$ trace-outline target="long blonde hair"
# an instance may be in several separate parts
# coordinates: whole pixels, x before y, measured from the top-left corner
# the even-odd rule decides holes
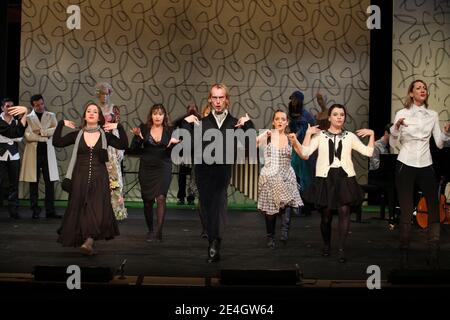
[[[427,90],[427,97],[424,102],[425,107],[428,108],[428,95],[429,97],[428,87],[426,83],[422,80],[419,79],[412,81],[408,88],[407,95],[407,96],[403,104],[405,108],[409,109],[414,102],[414,100],[410,95],[411,92],[413,92],[414,87],[417,82],[420,82],[425,85],[425,86]]]

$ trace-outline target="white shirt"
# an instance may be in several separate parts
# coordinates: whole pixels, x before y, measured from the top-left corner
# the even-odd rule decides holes
[[[329,169],[339,164],[349,177],[352,177],[356,175],[352,160],[352,150],[355,150],[365,156],[372,157],[374,147],[369,147],[363,144],[356,135],[348,131],[344,131],[338,135],[334,135],[323,130],[319,133],[314,135],[311,139],[309,146],[302,145],[301,152],[303,156],[310,156],[314,151],[318,149],[318,156],[316,164],[316,177],[327,177]],[[335,155],[332,164],[329,163],[329,139],[335,139],[336,137],[335,150],[340,141],[342,141],[342,149],[340,162]],[[340,163],[336,162],[337,159]]]
[[[405,108],[398,111],[395,116],[394,124],[390,129],[392,138],[401,143],[400,151],[397,160],[409,166],[421,168],[432,165],[432,157],[431,157],[429,141],[432,135],[438,148],[442,149],[445,141],[449,140],[450,136],[443,133],[439,126],[439,120],[437,112],[427,109],[423,106],[418,106],[414,104],[409,109]],[[401,125],[398,131],[395,126],[400,118],[405,118],[404,122],[407,126]]]
[[[217,114],[215,108],[214,110],[213,108],[212,113],[215,119],[219,129],[222,125],[228,113],[228,111],[226,108],[221,114]]]
[[[14,155],[11,154],[9,150],[5,150],[7,151],[1,156],[0,157],[0,161],[19,160],[20,156],[19,152],[18,152]],[[6,137],[2,135],[0,135],[0,143],[6,143],[10,145],[11,145],[15,142],[19,142],[22,141],[22,137],[11,139]],[[1,113],[0,118],[9,124],[10,124],[14,121],[16,121],[13,117],[9,122],[5,120],[4,115],[4,113]]]

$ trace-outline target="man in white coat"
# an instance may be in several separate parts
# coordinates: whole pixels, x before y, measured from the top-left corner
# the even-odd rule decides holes
[[[25,146],[19,181],[30,182],[30,203],[33,219],[39,219],[41,210],[38,204],[39,194],[39,179],[42,172],[45,183],[45,209],[47,218],[61,218],[56,214],[54,204],[54,181],[58,181],[59,177],[55,152],[52,142],[52,137],[57,125],[57,120],[54,113],[46,111],[43,97],[39,94],[32,96],[30,100],[33,108],[32,112],[27,115],[27,126],[24,137]]]

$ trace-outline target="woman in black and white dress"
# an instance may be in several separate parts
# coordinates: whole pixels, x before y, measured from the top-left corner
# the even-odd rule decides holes
[[[264,165],[260,173],[258,185],[258,208],[264,215],[266,224],[267,238],[267,245],[272,249],[275,245],[274,239],[277,214],[280,214],[282,223],[280,240],[286,242],[288,238],[288,234],[290,221],[287,216],[292,208],[304,206],[298,190],[295,172],[291,165],[292,149],[300,155],[300,145],[294,133],[288,135],[286,132],[288,123],[287,115],[284,111],[278,110],[274,113],[273,120],[273,132],[268,130],[257,137],[257,145],[264,150]]]
[[[362,204],[363,195],[360,187],[356,180],[356,175],[352,160],[352,150],[355,150],[363,155],[371,157],[373,152],[374,144],[374,131],[369,129],[358,129],[355,134],[344,129],[344,125],[346,117],[346,110],[344,106],[339,104],[335,104],[330,107],[328,112],[330,125],[327,130],[321,130],[316,126],[308,128],[301,150],[303,156],[307,157],[318,149],[318,156],[316,166],[316,175],[312,184],[305,194],[305,200],[315,205],[321,212],[321,232],[324,243],[322,256],[330,256],[331,245],[332,212],[337,210],[339,215],[339,262],[344,263],[346,259],[345,254],[345,245],[350,223],[350,206]],[[370,136],[369,141],[366,147],[357,136],[363,137]]]

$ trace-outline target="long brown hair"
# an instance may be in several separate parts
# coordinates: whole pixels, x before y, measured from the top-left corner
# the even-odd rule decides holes
[[[429,95],[428,88],[427,84],[422,80],[420,79],[419,79],[412,81],[408,88],[407,95],[407,96],[403,103],[405,108],[409,109],[414,102],[414,100],[410,95],[413,91],[414,87],[417,82],[420,82],[425,85],[427,92],[427,97],[424,102],[425,107],[428,108],[428,99]]]
[[[99,117],[98,124],[102,127],[105,123],[105,119],[101,109],[100,106],[95,103],[91,102],[89,102],[85,105],[82,116],[81,128],[83,128],[87,125],[86,118],[85,120],[87,110],[89,106],[93,105],[97,107]]]
[[[169,126],[169,122],[168,117],[166,110],[162,104],[154,104],[151,108],[148,114],[147,119],[147,125],[149,129],[153,126],[152,114],[157,111],[160,110],[163,112],[164,116],[163,123],[162,122],[163,127],[165,127]]]

